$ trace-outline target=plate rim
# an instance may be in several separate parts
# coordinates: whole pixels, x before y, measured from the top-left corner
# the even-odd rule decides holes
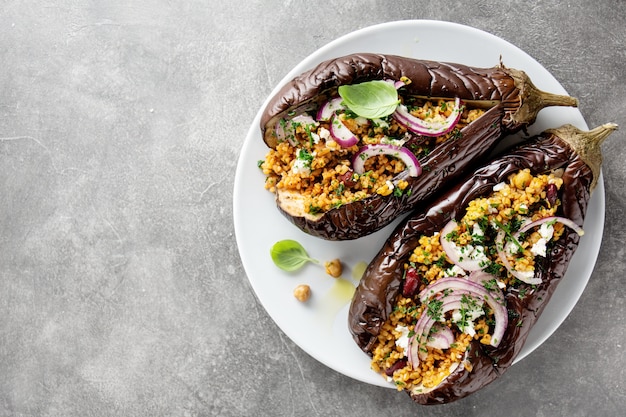
[[[248,283],[252,289],[255,297],[281,331],[300,348],[313,358],[328,367],[342,374],[364,383],[393,388],[390,384],[385,383],[382,378],[380,383],[365,380],[349,370],[339,369],[325,358],[315,354],[311,349],[299,343],[292,333],[281,325],[281,320],[270,312],[258,293],[255,282],[250,279],[250,272],[241,249],[241,227],[238,220],[238,212],[237,207],[241,207],[241,196],[238,185],[244,170],[241,163],[250,140],[256,133],[260,133],[260,116],[269,101],[285,83],[301,73],[323,61],[322,57],[346,42],[369,34],[394,28],[406,29],[418,26],[422,27],[432,25],[438,27],[453,28],[457,30],[469,31],[480,37],[488,37],[495,42],[504,44],[508,48],[512,48],[523,54],[525,58],[551,75],[566,93],[560,82],[541,64],[533,57],[520,48],[506,40],[481,29],[459,23],[441,20],[423,19],[405,19],[378,23],[349,32],[330,41],[309,54],[284,75],[267,96],[259,108],[246,134],[237,163],[234,182],[233,203],[233,219],[236,239],[239,253]],[[595,268],[600,248],[599,243],[591,254],[593,261],[590,274],[586,278],[583,285],[577,287],[575,294],[575,300],[567,310],[557,322],[553,322],[531,346],[527,343],[515,360],[514,364],[522,360],[542,345],[550,338],[569,316],[581,297]],[[600,207],[599,216],[594,222],[603,226],[595,232],[598,240],[601,244],[604,230],[605,212],[605,194],[603,176],[601,170],[599,181],[592,197]],[[588,129],[586,122],[580,113],[579,128]],[[342,55],[336,53],[335,58]],[[551,299],[546,306],[550,305]]]

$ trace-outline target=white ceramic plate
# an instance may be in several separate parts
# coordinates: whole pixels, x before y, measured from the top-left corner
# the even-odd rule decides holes
[[[306,352],[332,369],[363,382],[386,387],[392,387],[370,369],[369,359],[352,340],[347,325],[347,310],[351,294],[365,266],[374,256],[397,222],[370,236],[347,242],[331,242],[312,237],[300,231],[277,211],[273,195],[264,189],[264,177],[257,166],[257,161],[264,158],[267,149],[261,137],[259,121],[265,102],[251,125],[238,162],[234,188],[234,225],[241,259],[251,285],[258,299],[281,330]],[[492,67],[502,60],[505,65],[526,71],[539,89],[555,93],[568,94],[557,80],[535,60],[517,47],[495,36],[470,27],[439,21],[412,20],[387,23],[365,28],[339,38],[310,55],[285,76],[272,93],[289,80],[324,60],[352,53],[369,52],[394,54],[418,58],[462,63],[473,66]],[[585,225],[586,233],[564,279],[556,291],[540,319],[532,330],[517,360],[521,360],[545,341],[560,325],[576,304],[592,273],[602,238],[604,219],[604,185],[600,180],[591,200]],[[277,241],[288,238],[297,240],[305,247],[311,256],[321,261],[340,258],[346,267],[340,281],[329,277],[321,266],[309,264],[296,273],[284,273],[273,264],[269,254],[270,247]],[[566,123],[588,129],[580,111],[574,108],[549,108],[541,111],[536,122],[529,130],[530,135]],[[292,294],[294,288],[300,283],[310,285],[313,295],[307,303],[298,302]]]

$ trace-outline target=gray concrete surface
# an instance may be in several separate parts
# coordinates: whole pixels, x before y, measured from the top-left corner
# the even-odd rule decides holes
[[[551,338],[497,382],[469,398],[450,405],[425,408],[392,391],[358,382],[327,368],[306,354],[278,329],[255,298],[240,262],[232,222],[232,189],[238,154],[249,126],[263,100],[281,78],[302,59],[334,38],[368,25],[400,19],[437,19],[467,24],[492,33],[522,48],[546,67],[581,104],[580,109],[590,127],[612,120],[626,129],[626,3],[621,0],[462,2],[414,1],[178,1],[98,1],[2,0],[0,4],[0,313],[0,416],[582,416],[619,416],[626,408],[624,317],[626,149],[623,128],[605,144],[606,227],[599,257],[591,280],[575,309]]]

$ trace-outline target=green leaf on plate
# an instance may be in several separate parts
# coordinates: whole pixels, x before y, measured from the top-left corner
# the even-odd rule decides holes
[[[282,240],[275,243],[270,250],[271,257],[276,266],[286,271],[294,271],[300,269],[308,262],[319,263],[319,261],[310,257],[302,245],[298,241],[286,239],[287,240]]]
[[[342,98],[345,105],[353,112],[359,116],[371,119],[381,118],[389,115],[393,113],[400,102],[397,90],[393,84],[380,80],[374,80],[357,84],[347,85],[343,85],[338,88],[338,93]]]

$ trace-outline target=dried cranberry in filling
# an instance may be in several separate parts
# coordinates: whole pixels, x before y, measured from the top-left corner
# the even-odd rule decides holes
[[[552,184],[548,184],[546,191],[546,199],[550,206],[551,207],[553,207],[556,203],[558,195],[558,190],[556,185],[551,183]]]
[[[412,267],[409,267],[406,272],[402,293],[404,297],[412,297],[416,292],[419,285],[419,277],[416,269]]]
[[[407,364],[407,360],[405,359],[401,359],[396,362],[390,367],[385,370],[386,375],[391,377],[396,370],[404,368]]]
[[[338,177],[339,181],[344,183],[345,187],[351,188],[351,187],[355,186],[357,182],[355,181],[354,176],[354,171],[352,170],[348,170],[347,172],[343,174]]]

